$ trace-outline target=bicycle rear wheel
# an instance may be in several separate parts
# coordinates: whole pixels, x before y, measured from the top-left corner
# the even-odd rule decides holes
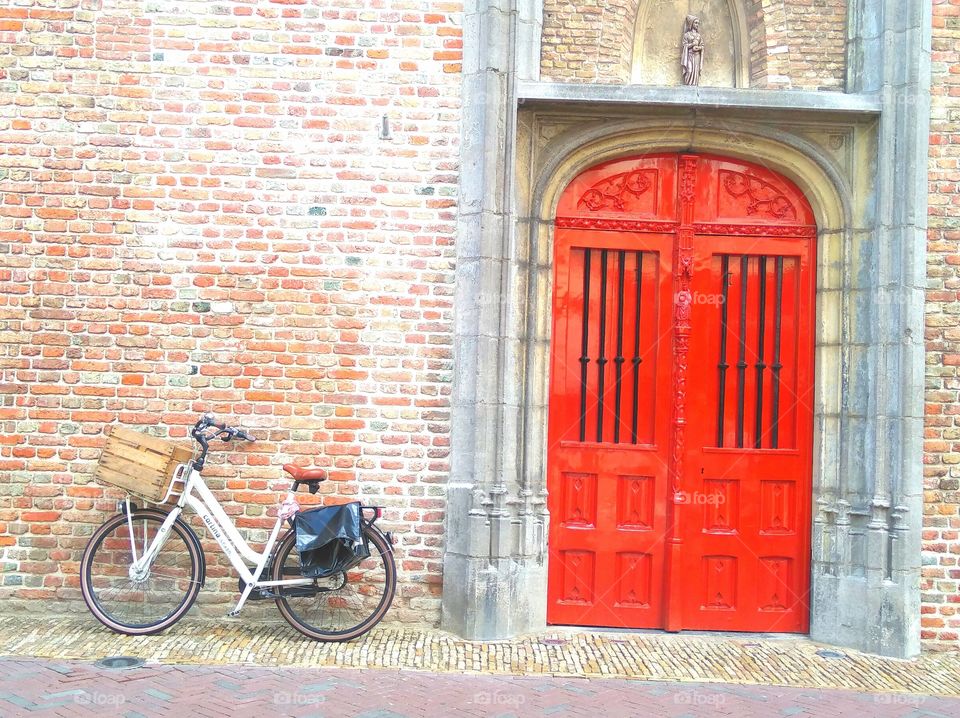
[[[138,576],[132,572],[134,546],[138,557],[143,555],[157,534],[168,514],[151,508],[133,511],[129,522],[125,514],[114,516],[95,531],[86,548],[80,566],[81,591],[86,605],[98,620],[112,630],[129,635],[146,635],[162,631],[180,619],[191,607],[203,583],[202,554],[197,540],[179,519],[173,523],[164,543],[150,567]]]
[[[370,556],[353,568],[325,579],[316,579],[309,585],[274,589],[282,596],[276,599],[277,606],[283,616],[292,626],[305,635],[318,641],[346,641],[359,637],[375,626],[384,617],[392,602],[396,588],[396,569],[391,546],[385,536],[377,529],[368,527],[363,530],[370,547]],[[287,580],[301,577],[299,556],[295,544],[295,531],[290,531],[278,545],[272,571],[273,580]]]

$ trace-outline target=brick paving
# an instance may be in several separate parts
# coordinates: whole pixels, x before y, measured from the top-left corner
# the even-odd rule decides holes
[[[108,670],[88,664],[32,659],[0,659],[0,716],[120,716],[124,718],[191,715],[211,718],[271,715],[305,717],[410,718],[422,716],[586,716],[679,718],[702,715],[728,715],[748,718],[863,715],[880,718],[945,718],[960,715],[960,699],[897,693],[869,693],[830,689],[788,688],[700,683],[655,682],[605,678],[535,677],[441,673],[400,670],[350,670],[330,668],[268,668],[244,666],[187,666],[153,665],[127,670]]]
[[[281,622],[217,622],[189,617],[158,636],[129,637],[109,632],[88,615],[45,616],[43,622],[22,614],[0,615],[0,657],[92,661],[115,655],[135,656],[152,664],[171,665],[286,667],[317,669],[401,669],[449,674],[482,675],[490,679],[512,676],[642,679],[659,681],[841,689],[857,691],[960,697],[960,654],[926,654],[910,662],[826,647],[803,638],[615,632],[556,629],[507,641],[469,642],[438,630],[384,624],[359,640],[342,644],[322,644],[305,639]]]

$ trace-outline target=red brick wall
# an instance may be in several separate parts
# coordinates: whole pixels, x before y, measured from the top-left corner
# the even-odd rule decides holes
[[[767,87],[767,77],[770,72],[768,68],[767,27],[766,29],[767,16],[764,10],[764,0],[746,0],[745,9],[747,15],[750,71],[750,87]]]
[[[751,29],[751,85],[759,87],[843,91],[845,83],[846,62],[847,0],[805,0],[801,2],[763,3],[754,0],[751,4],[754,14],[748,16],[748,25]],[[756,34],[752,25],[762,26],[764,40],[758,43],[752,42]]]
[[[626,83],[630,81],[634,27],[641,0],[589,0],[573,3],[563,0],[543,0],[544,25],[542,34],[541,67],[542,80],[548,81],[603,82]]]
[[[458,153],[461,40],[459,2],[326,0],[163,0],[64,0],[37,2],[0,7],[0,537],[3,599],[78,598],[76,566],[87,536],[116,503],[90,478],[105,424],[115,421],[182,438],[201,411],[211,410],[254,431],[258,445],[214,453],[206,475],[240,525],[261,541],[285,486],[279,465],[289,460],[330,469],[323,497],[363,497],[389,506],[385,523],[397,532],[402,585],[393,618],[433,621],[438,617],[444,486],[447,468],[453,262]],[[234,601],[237,578],[222,562],[211,564],[202,603]],[[389,140],[378,137],[384,114],[391,125]]]
[[[934,0],[930,168],[930,194],[926,336],[928,355],[927,368],[925,470],[925,513],[923,538],[922,635],[926,649],[957,649],[960,645],[960,471],[960,374],[960,191],[960,78],[956,71],[960,64],[960,0]]]

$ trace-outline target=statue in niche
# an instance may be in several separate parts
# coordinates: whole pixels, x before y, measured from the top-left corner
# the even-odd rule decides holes
[[[699,31],[700,21],[698,17],[693,15],[687,15],[684,24],[681,43],[682,47],[681,62],[683,85],[699,86],[702,66],[704,45],[702,36]]]

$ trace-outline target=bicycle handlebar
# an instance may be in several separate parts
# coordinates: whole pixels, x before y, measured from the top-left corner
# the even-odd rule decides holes
[[[228,441],[234,438],[240,438],[252,442],[256,439],[245,431],[236,427],[230,427],[224,423],[218,422],[213,414],[209,413],[205,413],[193,428],[192,435],[199,440],[202,432],[204,429],[212,427],[218,430],[211,434],[202,435],[206,439],[215,438],[221,434],[226,434],[226,436],[221,437],[223,441]]]
[[[190,435],[202,446],[202,453],[193,463],[195,469],[200,471],[203,467],[209,447],[209,441],[218,437],[225,442],[231,441],[235,438],[240,438],[251,442],[255,441],[254,437],[241,429],[229,426],[224,423],[218,422],[212,413],[204,413],[194,426]],[[206,429],[213,427],[216,431],[208,433],[204,433]]]

